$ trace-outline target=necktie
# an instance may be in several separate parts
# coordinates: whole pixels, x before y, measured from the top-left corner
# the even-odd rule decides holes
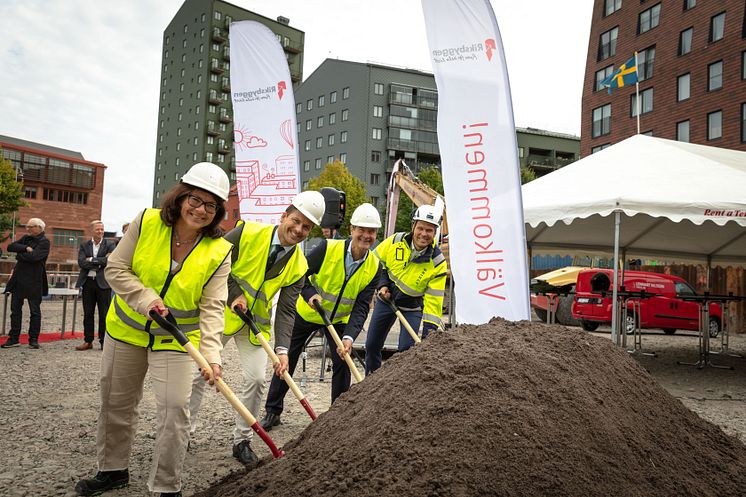
[[[276,260],[278,255],[283,249],[282,245],[278,244],[273,244],[270,249],[266,267],[265,272],[269,270],[274,264]]]

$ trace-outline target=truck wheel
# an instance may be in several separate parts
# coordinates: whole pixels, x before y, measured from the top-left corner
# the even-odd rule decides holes
[[[544,309],[536,308],[535,306],[534,311],[539,319],[540,320],[545,323],[547,322],[547,311]]]
[[[574,295],[563,295],[559,297],[556,319],[557,323],[568,326],[579,326],[579,321],[572,316],[572,306],[574,299]]]
[[[709,336],[712,338],[716,338],[719,334],[721,330],[720,327],[720,323],[718,319],[714,317],[711,317],[709,321]]]
[[[600,325],[600,323],[598,322],[594,322],[582,320],[581,319],[580,323],[583,330],[590,332],[597,330]]]
[[[633,313],[628,313],[625,318],[625,330],[628,335],[633,334],[635,329],[638,325],[637,316]]]
[[[676,329],[668,328],[664,328],[663,330],[666,335],[673,335],[676,331]]]

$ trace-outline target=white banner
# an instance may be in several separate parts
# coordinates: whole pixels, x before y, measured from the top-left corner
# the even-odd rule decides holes
[[[507,69],[499,29],[488,0],[422,0],[430,52],[438,93],[438,132],[446,205],[449,214],[449,248],[456,293],[456,320],[460,323],[483,324],[496,315],[511,320],[531,319],[518,153]]]
[[[231,69],[230,78],[234,118],[234,145],[236,160],[236,180],[241,219],[273,224],[278,223],[281,215],[299,190],[299,177],[295,104],[290,74],[286,56],[276,36],[269,28],[255,21],[242,21],[231,24],[229,32]]]

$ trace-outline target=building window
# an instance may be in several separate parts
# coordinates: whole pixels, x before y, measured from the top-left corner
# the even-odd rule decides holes
[[[613,64],[595,72],[595,82],[594,91],[600,91],[606,88],[600,83],[608,77],[613,73]]]
[[[611,145],[610,143],[606,143],[592,148],[591,150],[591,154],[593,154],[599,152],[604,149],[610,147]]]
[[[306,120],[306,130],[309,131],[312,129],[312,120],[308,119],[310,120]]]
[[[25,186],[24,187],[24,197],[28,199],[36,199],[37,197],[37,187]]]
[[[332,113],[330,114],[329,115],[329,121],[328,119],[329,125],[332,125],[336,123],[336,113]]]
[[[309,171],[310,169],[310,162],[309,160],[305,160],[304,163],[304,171]]]
[[[335,143],[335,134],[332,134],[328,135],[328,146],[333,146]]]
[[[311,149],[311,142],[310,140],[306,140],[304,144],[304,150],[306,151],[310,151]]]
[[[645,114],[653,111],[653,88],[648,88],[648,89],[641,91],[639,95],[640,99],[640,113]],[[637,116],[638,105],[637,96],[636,94],[631,94],[631,116],[633,117]]]
[[[687,119],[686,121],[682,121],[677,123],[676,134],[676,140],[683,142],[690,142],[690,123]]]
[[[316,158],[315,161],[315,168],[316,170],[320,170],[322,166],[322,159],[320,158]]]
[[[214,11],[214,19],[217,20],[221,20],[222,16],[221,12],[217,11]]]
[[[660,11],[661,7],[660,3],[644,11],[639,14],[638,25],[638,34],[644,33],[658,26],[660,19]]]
[[[381,140],[382,138],[382,130],[379,128],[373,128],[372,131],[372,138],[376,140]]]
[[[383,95],[384,93],[384,85],[380,83],[374,83],[374,94],[379,95]]]
[[[601,61],[611,57],[615,56],[618,32],[618,27],[615,27],[610,30],[605,32],[600,35],[600,41],[598,51],[598,61]]]
[[[719,61],[708,65],[708,91],[713,91],[722,88],[723,84],[723,61]]]
[[[696,5],[696,0],[684,0],[684,11],[694,8]]]
[[[710,37],[709,41],[712,42],[718,41],[724,37],[725,16],[725,12],[723,12],[711,18],[710,29]]]
[[[692,48],[692,44],[693,28],[690,27],[680,33],[678,55],[684,55],[690,53]]]
[[[327,157],[327,164],[330,164],[334,162],[334,157],[335,156],[331,155]]]
[[[620,9],[622,4],[622,0],[605,0],[604,12],[604,16],[607,16],[611,14]]]
[[[677,101],[681,101],[686,100],[690,98],[690,73],[677,77]]]
[[[746,103],[741,104],[741,142],[746,142]]]
[[[297,103],[296,106],[296,114],[300,114],[302,111],[302,105],[301,103]]]
[[[592,111],[592,137],[594,138],[605,135],[610,133],[611,113],[611,104],[607,104]]]
[[[707,141],[718,139],[722,137],[722,111],[716,111],[707,114]]]
[[[375,173],[371,173],[370,176],[370,184],[373,185],[379,185],[380,183],[380,174]]]
[[[346,143],[348,138],[348,132],[346,131],[342,131],[340,135],[340,142],[342,143]]]
[[[379,151],[372,151],[371,154],[371,162],[375,162],[376,163],[380,162],[381,156],[381,152]]]
[[[313,108],[313,101],[312,99],[308,99],[307,101],[307,105],[306,107],[308,111],[312,110]]]
[[[348,120],[349,112],[349,110],[347,109],[343,109],[341,115],[341,121],[343,121],[343,122]]]
[[[743,52],[742,53],[742,79],[746,79],[746,51],[745,51]]]
[[[303,188],[304,190],[308,188],[309,182],[310,181],[304,181],[303,184]]]
[[[324,116],[322,115],[317,118],[317,128],[322,128],[324,125]]]
[[[343,92],[342,97],[342,99],[349,99],[350,89],[349,87],[345,87],[342,91]]]
[[[318,107],[323,107],[325,104],[325,95],[322,95],[318,97]]]
[[[77,230],[53,229],[53,244],[57,247],[77,247],[83,240],[84,235],[83,231]]]
[[[323,144],[323,137],[317,137],[316,142],[316,149],[318,149],[322,148]]]
[[[347,153],[340,153],[340,161],[342,164],[346,164],[347,160]]]
[[[637,58],[638,70],[638,77],[639,81],[643,81],[652,78],[653,76],[656,48],[654,46],[638,52]]]
[[[383,117],[383,107],[374,105],[373,108],[373,116],[376,117]]]
[[[207,144],[210,145],[214,145],[214,136],[210,135],[208,135],[206,141]]]
[[[337,91],[334,91],[330,93],[330,103],[336,103],[337,99]]]

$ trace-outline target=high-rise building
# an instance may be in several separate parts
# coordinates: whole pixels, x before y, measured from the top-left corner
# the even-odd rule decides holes
[[[163,194],[196,162],[205,161],[213,162],[224,168],[234,182],[235,158],[233,148],[233,117],[230,89],[230,58],[228,32],[231,21],[252,20],[262,23],[275,33],[285,51],[293,84],[297,85],[302,80],[304,32],[289,26],[288,18],[280,17],[275,21],[220,0],[186,0],[164,31],[153,196],[153,205],[159,205]]]
[[[663,138],[746,151],[746,30],[745,5],[742,0],[683,0],[669,1],[595,0],[586,66],[582,105],[581,154],[585,156],[609,146],[637,133],[637,95],[635,85],[614,89],[610,95],[600,83],[637,53],[640,109],[640,132]]]
[[[362,181],[375,206],[383,209],[388,180],[395,161],[402,157],[414,172],[428,166],[440,167],[441,162],[437,138],[437,120],[438,96],[433,73],[369,63],[361,63],[327,58],[303,83],[295,93],[300,155],[301,180],[305,189],[309,180],[318,176],[325,165],[335,160],[341,160],[356,177]],[[517,131],[519,151],[522,166],[532,164],[539,175],[576,160],[579,153],[579,141],[577,137],[529,128]]]
[[[28,204],[14,213],[10,232],[6,234],[8,243],[26,234],[25,223],[32,217],[41,218],[46,224],[46,235],[51,245],[48,263],[76,263],[65,270],[77,270],[78,246],[91,235],[90,222],[101,219],[104,178],[106,165],[86,160],[81,153],[48,145],[6,136],[0,136],[0,146],[3,158],[11,162],[15,170],[17,180],[23,182],[24,201]],[[55,266],[47,266],[51,271]],[[107,228],[116,230],[116,226]]]

